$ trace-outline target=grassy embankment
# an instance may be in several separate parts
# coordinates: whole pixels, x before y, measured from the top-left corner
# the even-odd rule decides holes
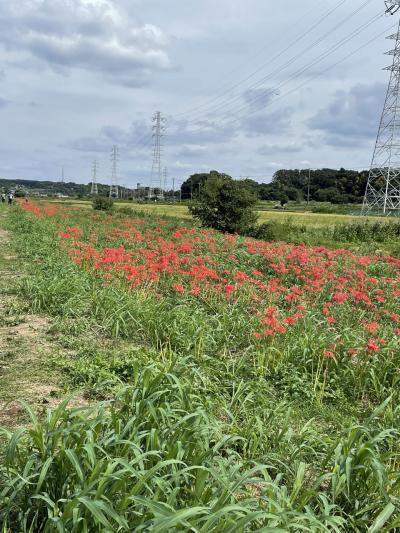
[[[360,206],[338,206],[344,211],[349,210],[357,214],[312,212],[306,209],[306,204],[292,204],[288,210],[273,210],[274,202],[264,202],[258,211],[259,219],[259,224],[268,225],[264,239],[271,240],[298,243],[304,243],[314,246],[328,246],[334,248],[346,247],[361,253],[389,253],[398,257],[400,253],[399,241],[400,237],[400,219],[393,217],[360,217]],[[131,202],[118,201],[115,205],[116,210],[135,210],[145,215],[173,217],[188,221],[191,217],[187,205],[173,204],[135,204]],[[91,202],[83,200],[79,201],[66,200],[61,202],[51,202],[71,208],[92,209]],[[329,204],[321,204],[325,209],[338,208]],[[317,209],[322,209],[320,204]]]
[[[6,530],[46,527],[66,531],[207,531],[224,532],[257,531],[392,531],[399,527],[399,408],[398,371],[400,360],[398,309],[400,264],[382,255],[373,257],[376,246],[369,227],[364,233],[364,243],[354,242],[355,234],[343,232],[344,243],[371,251],[371,257],[283,244],[273,245],[184,228],[186,221],[170,218],[96,214],[80,209],[44,207],[25,214],[15,209],[9,221],[15,251],[31,266],[19,290],[35,313],[45,312],[54,319],[53,333],[66,353],[57,361],[67,387],[82,390],[95,402],[90,408],[68,410],[63,404],[42,423],[33,419],[31,434],[11,436],[4,467],[0,471],[0,522]],[[380,244],[390,247],[399,243],[394,235]]]

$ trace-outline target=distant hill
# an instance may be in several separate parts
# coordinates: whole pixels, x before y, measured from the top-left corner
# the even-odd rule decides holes
[[[59,182],[32,180],[18,179],[12,180],[0,178],[0,191],[7,191],[13,189],[23,191],[32,196],[46,195],[49,196],[63,195],[71,197],[84,197],[90,195],[91,188],[91,184],[80,184],[72,182]],[[100,195],[108,196],[109,191],[109,185],[98,184],[98,191]],[[120,186],[120,191],[128,193],[128,189]]]

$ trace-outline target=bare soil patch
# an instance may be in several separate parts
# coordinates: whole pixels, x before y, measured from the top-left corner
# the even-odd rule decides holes
[[[54,407],[59,403],[60,377],[52,364],[59,347],[52,343],[45,336],[51,325],[51,319],[45,316],[25,313],[24,304],[17,296],[10,294],[17,283],[16,277],[22,275],[18,271],[18,258],[9,252],[9,233],[0,227],[0,379],[0,425],[11,427],[19,425],[23,419],[23,409],[18,401],[22,400],[29,402],[38,412],[50,407]]]

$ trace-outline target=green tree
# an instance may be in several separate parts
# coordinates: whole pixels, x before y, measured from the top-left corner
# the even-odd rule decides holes
[[[207,180],[211,177],[217,178],[219,177],[229,179],[233,179],[226,174],[219,172],[215,170],[212,170],[208,173],[197,173],[192,175],[182,184],[181,189],[181,195],[183,200],[189,200],[196,197],[199,193]]]
[[[189,207],[193,217],[199,220],[203,226],[213,228],[223,232],[246,234],[252,230],[257,220],[257,216],[253,209],[257,202],[257,198],[254,193],[250,190],[248,185],[242,181],[236,181],[223,175],[215,175],[209,177],[203,186],[199,195],[194,204]]]
[[[289,201],[288,195],[284,191],[279,194],[279,200],[282,207],[284,207]]]

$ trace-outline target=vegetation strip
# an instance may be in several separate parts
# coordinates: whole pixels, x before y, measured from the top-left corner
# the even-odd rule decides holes
[[[10,435],[6,458],[0,470],[0,522],[4,529],[76,531],[300,531],[375,531],[399,527],[399,446],[398,371],[400,354],[398,336],[399,263],[395,258],[383,255],[358,256],[346,250],[332,250],[243,239],[187,227],[179,220],[93,213],[25,203],[25,214],[18,208],[12,215],[15,247],[32,265],[22,289],[35,311],[43,310],[54,316],[76,356],[64,364],[72,385],[85,387],[88,394],[105,400],[90,407],[67,409],[63,403],[41,423],[31,412],[31,430]]]
[[[52,362],[52,353],[55,347],[46,339],[46,333],[50,325],[47,316],[30,313],[27,304],[18,296],[18,288],[23,274],[21,270],[22,264],[14,254],[11,244],[11,235],[3,229],[6,217],[5,211],[0,210],[0,238],[1,242],[0,255],[0,423],[9,427],[16,426],[24,422],[23,411],[18,400],[25,400],[33,403],[36,410],[42,410],[44,406],[58,403],[56,398],[59,378]]]

